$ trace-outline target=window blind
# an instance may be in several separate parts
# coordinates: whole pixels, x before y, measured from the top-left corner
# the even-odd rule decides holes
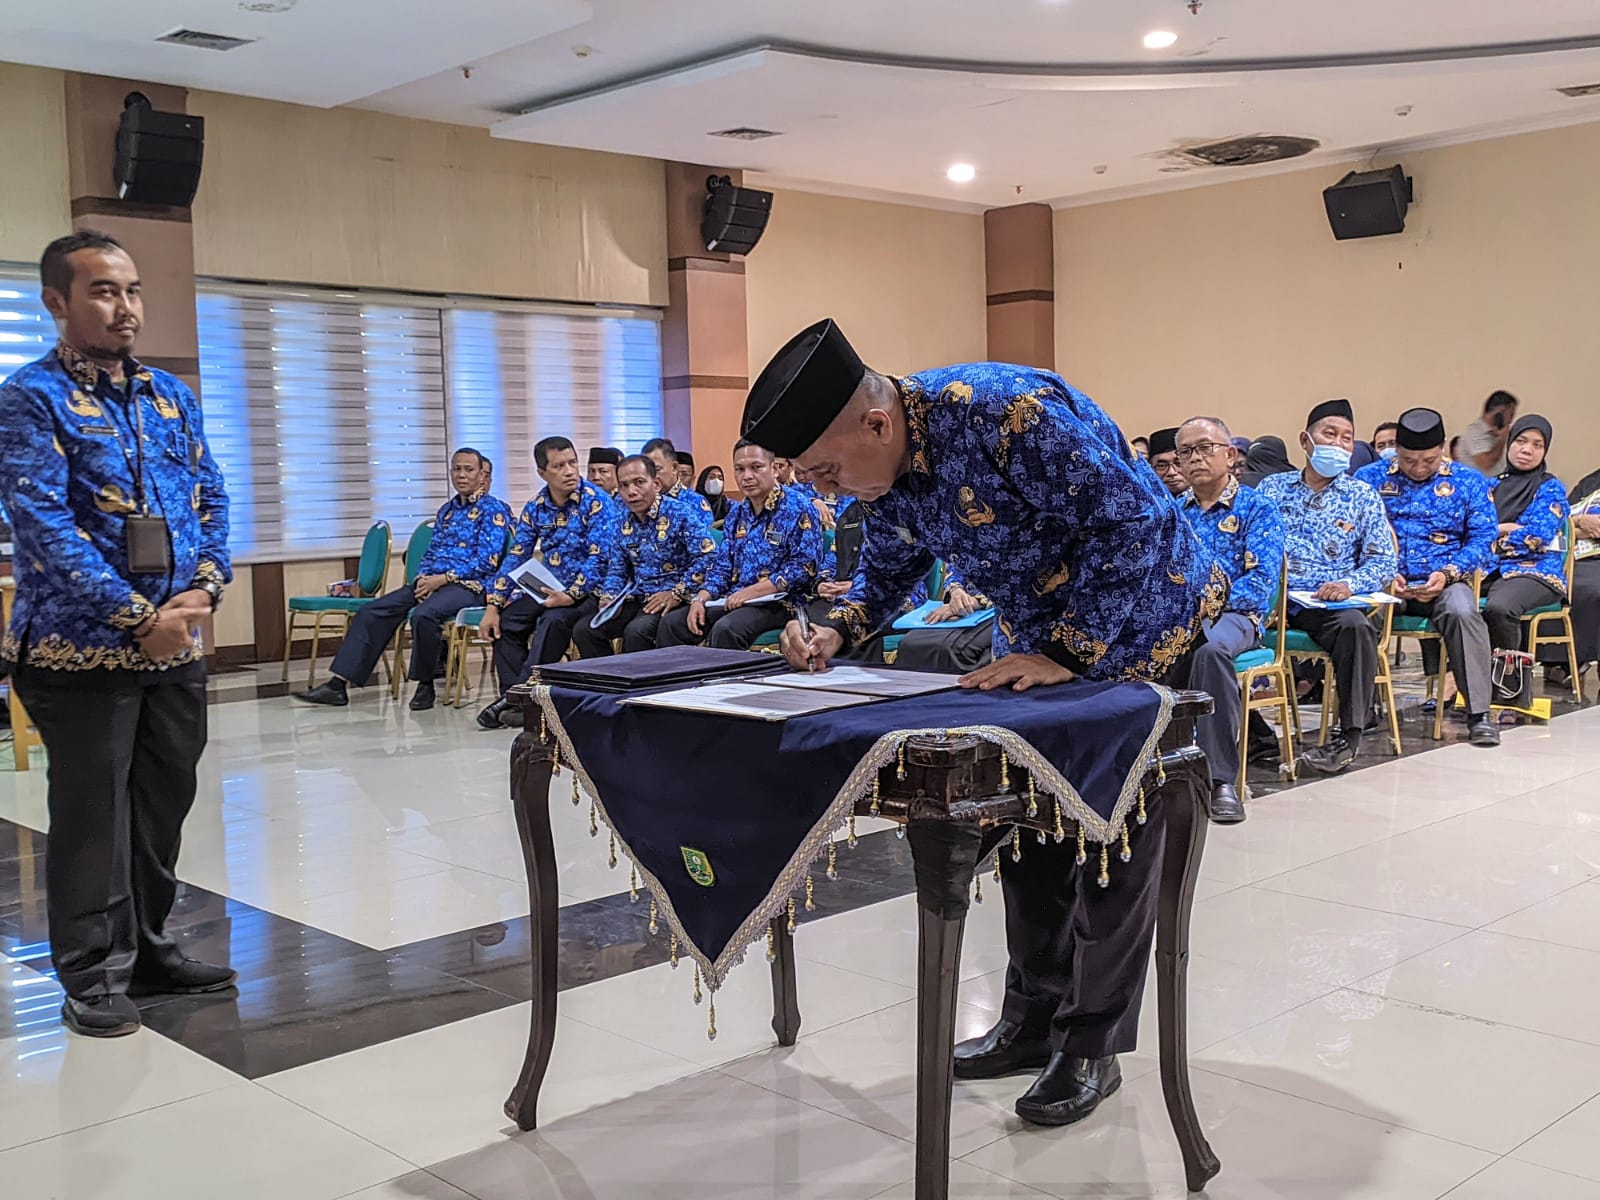
[[[366,529],[377,518],[390,522],[396,546],[403,546],[415,525],[431,516],[448,490],[439,309],[297,290],[239,289],[203,282],[197,293],[201,385],[208,441],[226,480],[231,503],[231,546],[237,562],[348,556],[357,553]]]
[[[38,268],[0,264],[0,383],[20,367],[39,358],[56,343],[55,323],[39,298]]]
[[[652,317],[571,314],[458,307],[443,310],[448,426],[452,446],[470,445],[494,460],[494,492],[518,508],[542,487],[533,458],[533,445],[543,437],[562,435],[573,441],[584,464],[590,447],[607,444],[634,453],[662,428],[660,324]]]

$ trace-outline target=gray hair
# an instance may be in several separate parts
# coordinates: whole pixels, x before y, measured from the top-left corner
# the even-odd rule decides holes
[[[1179,431],[1191,424],[1200,423],[1208,423],[1216,427],[1221,433],[1224,441],[1231,441],[1232,436],[1228,426],[1223,420],[1217,417],[1200,415],[1189,418],[1179,427]]]

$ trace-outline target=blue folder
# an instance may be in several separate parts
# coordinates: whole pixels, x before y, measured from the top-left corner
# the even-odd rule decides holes
[[[980,609],[967,616],[931,625],[927,623],[927,616],[942,606],[942,601],[930,600],[914,610],[895,620],[892,627],[900,631],[910,631],[929,628],[943,630],[975,627],[993,618],[995,611],[991,608]]]

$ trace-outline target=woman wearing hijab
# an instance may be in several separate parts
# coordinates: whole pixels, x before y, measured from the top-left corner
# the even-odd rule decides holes
[[[1579,674],[1591,663],[1600,661],[1600,469],[1584,477],[1568,495],[1575,544],[1572,594],[1569,599]],[[1570,667],[1564,646],[1547,646],[1540,647],[1539,658],[1545,665],[1546,684],[1558,687],[1571,687]]]
[[[1562,550],[1556,548],[1570,510],[1565,488],[1545,467],[1553,429],[1545,418],[1531,414],[1518,419],[1508,433],[1507,470],[1491,482],[1491,494],[1497,513],[1499,535],[1492,546],[1497,559],[1487,566],[1492,572],[1485,584],[1485,618],[1494,650],[1516,650],[1522,643],[1521,617],[1535,608],[1562,603],[1566,590]]]
[[[705,497],[710,507],[714,525],[720,525],[725,518],[729,506],[725,491],[724,471],[720,466],[709,466],[700,472],[696,485],[696,490]]]
[[[1253,488],[1259,485],[1260,481],[1268,476],[1295,470],[1288,457],[1285,442],[1280,438],[1268,435],[1253,442],[1245,456],[1245,466],[1239,482]]]

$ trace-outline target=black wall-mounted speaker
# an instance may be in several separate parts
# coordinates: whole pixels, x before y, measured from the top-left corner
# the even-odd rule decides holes
[[[1383,170],[1349,173],[1323,193],[1328,220],[1336,239],[1343,240],[1387,235],[1403,232],[1408,208],[1413,198],[1413,182],[1400,165]]]
[[[713,176],[708,181],[708,192],[701,227],[702,236],[707,250],[743,255],[749,253],[761,239],[770,217],[773,193],[731,185],[727,178]]]
[[[156,111],[141,93],[133,93],[126,99],[117,134],[114,173],[120,199],[165,206],[187,207],[192,204],[200,179],[204,139],[204,119],[198,116]]]

